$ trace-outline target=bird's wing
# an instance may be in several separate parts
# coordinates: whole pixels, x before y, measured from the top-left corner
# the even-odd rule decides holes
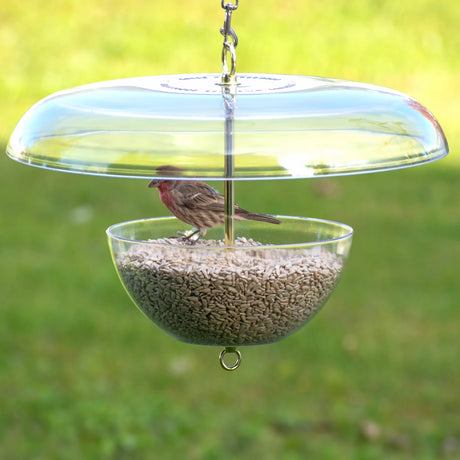
[[[187,181],[183,181],[177,190],[181,195],[181,200],[183,205],[191,209],[201,208],[200,209],[205,208],[211,210],[217,210],[215,211],[223,210],[224,204],[224,197],[219,192],[203,182]]]

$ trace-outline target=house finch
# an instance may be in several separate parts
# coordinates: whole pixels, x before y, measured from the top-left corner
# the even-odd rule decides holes
[[[189,238],[199,232],[202,237],[204,237],[208,229],[215,226],[224,224],[225,207],[224,202],[224,196],[204,182],[195,180],[186,180],[154,179],[149,184],[149,188],[159,188],[160,198],[164,205],[179,219],[184,222],[198,229],[186,238]],[[252,213],[234,204],[234,220],[254,220],[276,224],[280,224],[280,221],[271,216],[260,214]],[[170,166],[162,166],[157,169],[158,173],[164,175],[176,175],[181,173],[182,169]]]

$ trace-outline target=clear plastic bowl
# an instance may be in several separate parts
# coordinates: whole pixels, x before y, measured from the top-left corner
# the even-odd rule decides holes
[[[240,346],[272,343],[293,333],[312,318],[329,297],[340,278],[350,250],[353,230],[345,224],[316,219],[296,217],[280,217],[281,226],[252,221],[235,222],[236,245],[229,247],[216,242],[223,239],[222,229],[210,229],[205,240],[201,240],[194,244],[177,237],[177,232],[190,228],[174,217],[164,217],[126,222],[113,225],[107,231],[110,248],[114,263],[122,283],[131,298],[141,311],[160,328],[183,342],[205,345]]]

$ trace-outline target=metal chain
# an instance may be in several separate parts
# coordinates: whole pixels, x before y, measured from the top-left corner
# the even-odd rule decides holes
[[[238,8],[238,0],[235,0],[235,4],[229,3],[224,3],[224,0],[221,0],[221,6],[226,12],[224,26],[220,28],[220,32],[224,37],[222,53],[222,69],[223,67],[222,80],[222,84],[236,84],[236,54],[235,49],[238,43],[238,38],[234,30],[231,26],[231,22],[232,12]],[[228,59],[228,54],[230,54],[231,65],[229,70]]]
[[[237,0],[235,2],[235,4],[227,3],[225,5],[224,0],[222,0],[221,3],[222,8],[225,9],[230,9],[235,10],[239,7],[238,6],[239,1]]]

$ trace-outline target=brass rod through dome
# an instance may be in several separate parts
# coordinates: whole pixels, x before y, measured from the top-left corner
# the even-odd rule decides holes
[[[224,86],[223,90],[225,117],[224,152],[225,152],[224,159],[224,174],[226,179],[224,183],[224,190],[225,212],[224,220],[225,242],[226,246],[234,246],[234,182],[232,179],[234,175],[234,106],[235,96],[232,92],[232,86]]]
[[[234,184],[233,180],[235,167],[234,166],[234,111],[236,92],[236,59],[235,48],[238,42],[237,36],[231,25],[231,16],[233,11],[237,9],[238,5],[238,0],[234,4],[230,3],[224,4],[224,0],[222,0],[221,6],[226,10],[224,25],[220,30],[224,38],[222,54],[222,67],[223,69],[221,79],[225,118],[224,141],[224,175],[225,179],[224,186],[225,214],[224,220],[225,242],[225,246],[234,246]],[[227,61],[227,56],[230,52],[231,62],[230,70]]]

